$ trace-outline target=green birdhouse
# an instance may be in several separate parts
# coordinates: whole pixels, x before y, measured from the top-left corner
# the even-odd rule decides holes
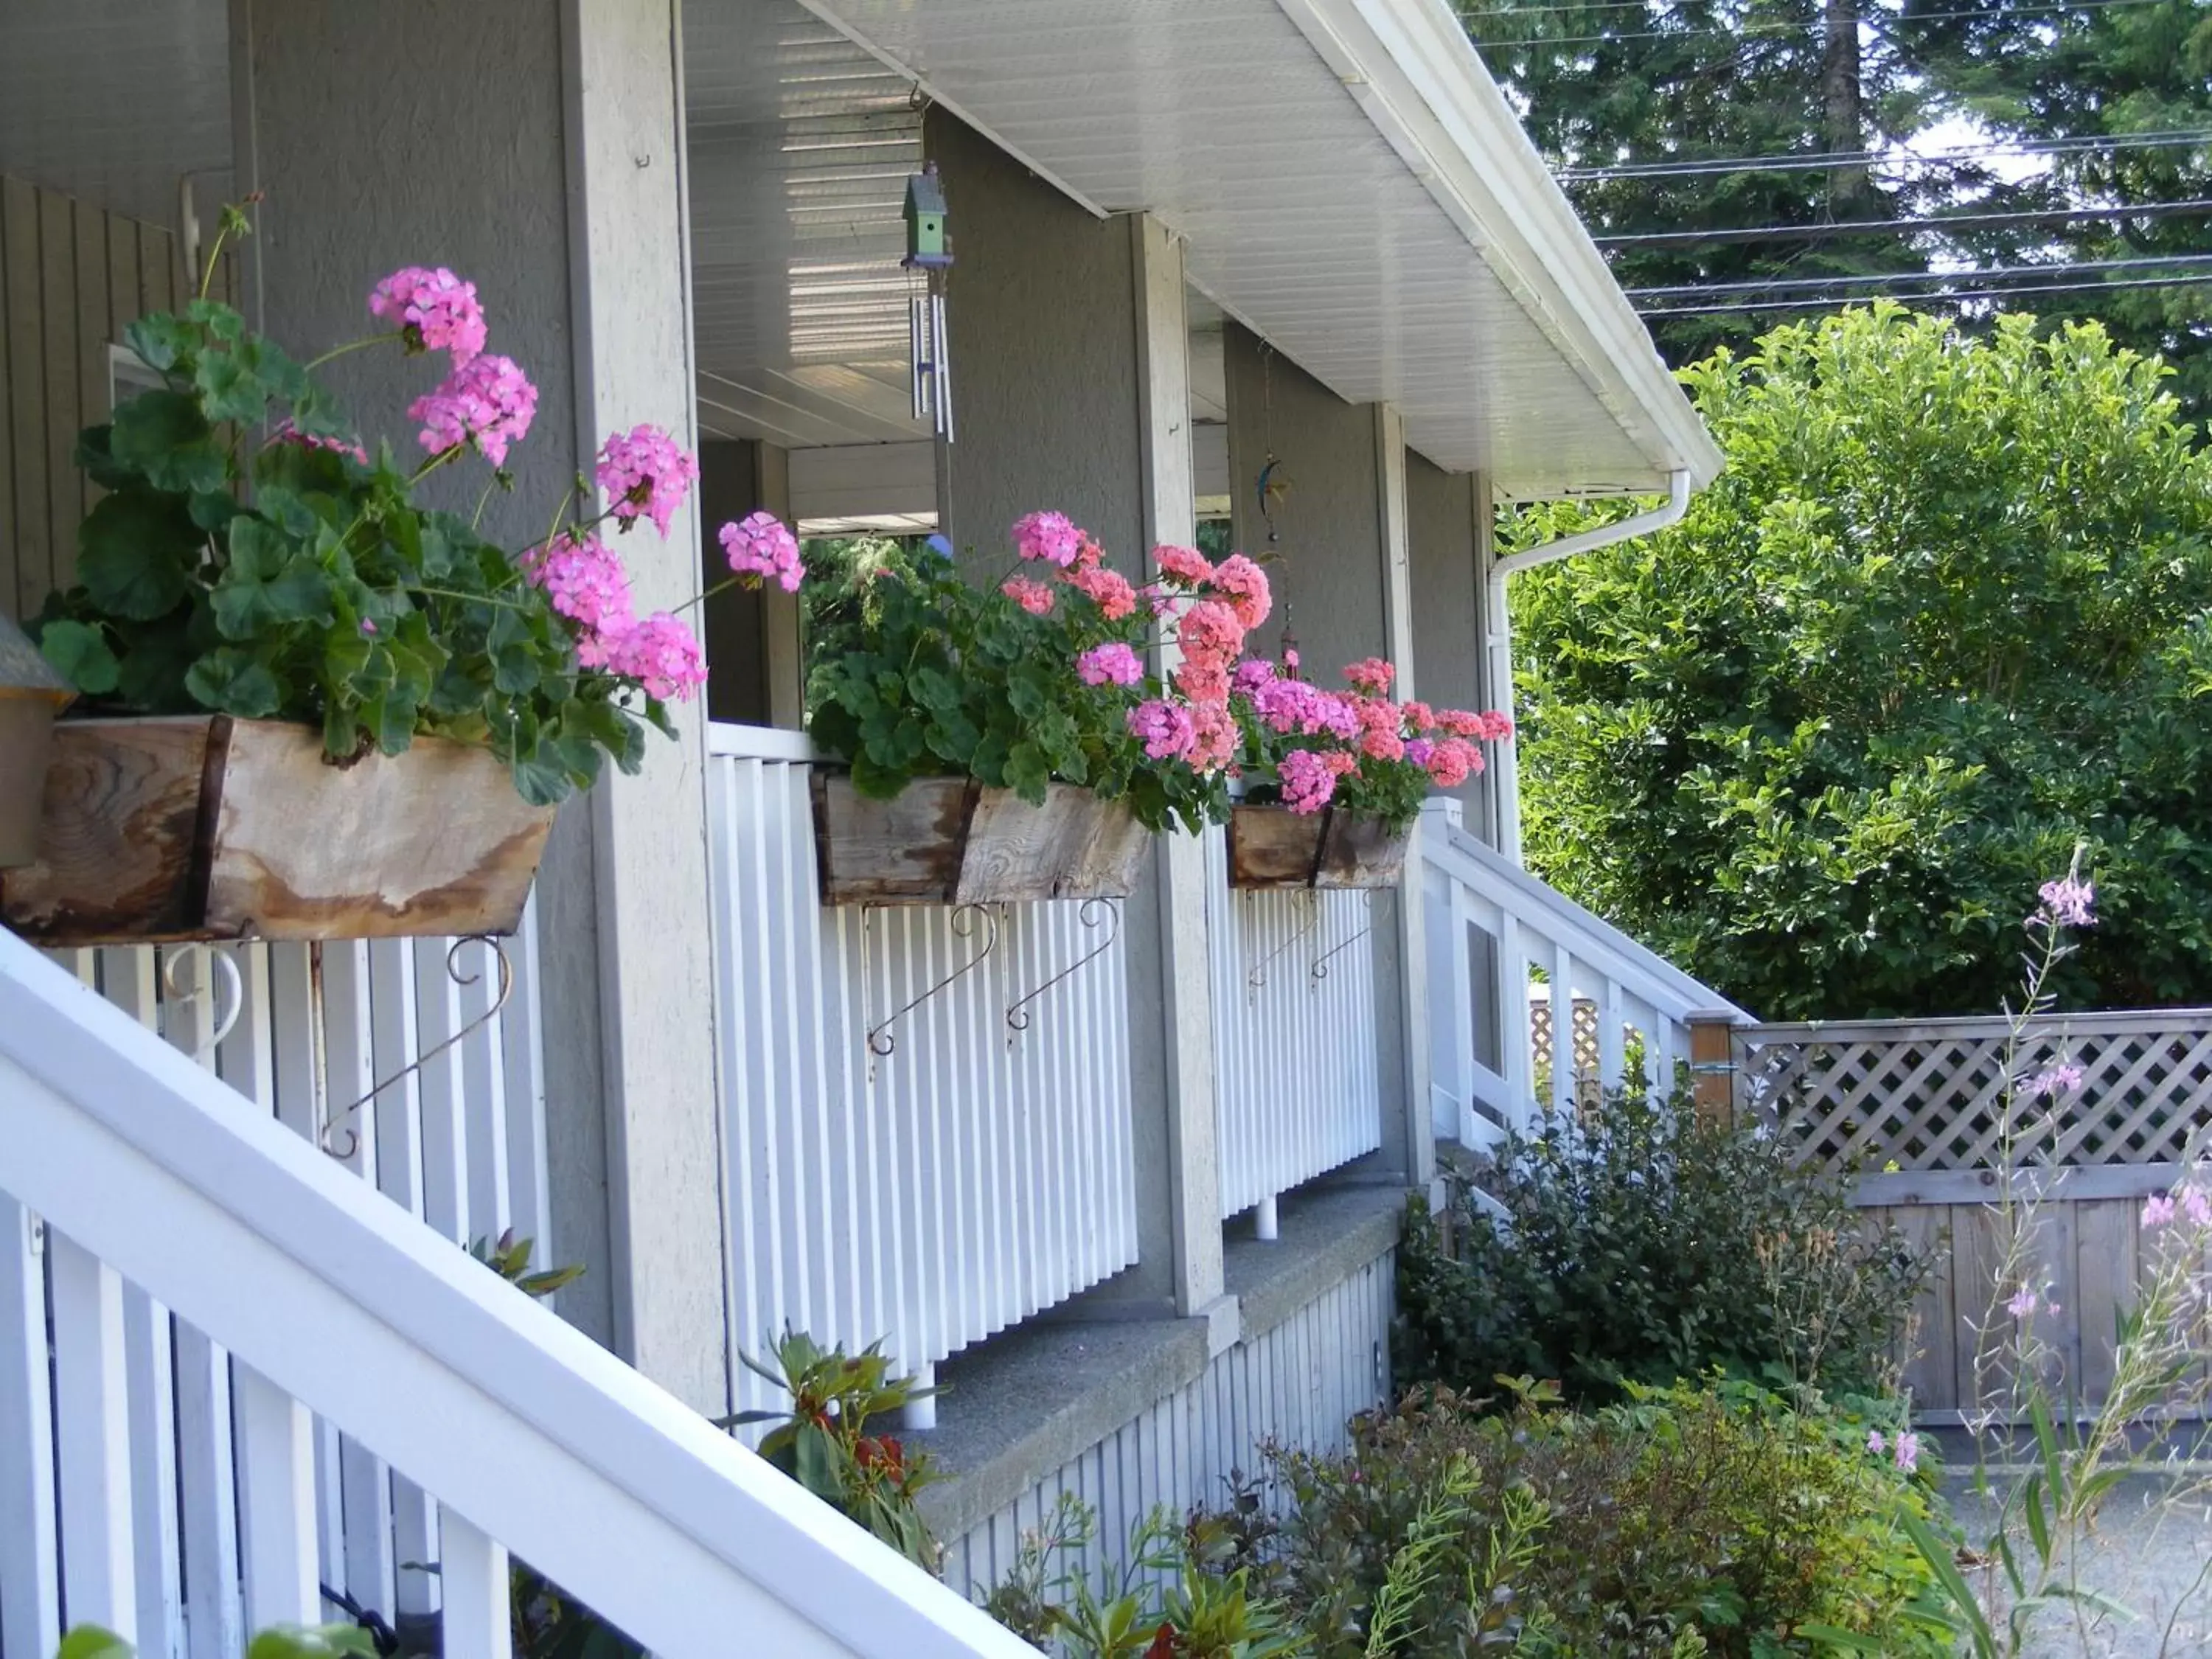
[[[904,211],[908,238],[908,253],[903,264],[906,267],[932,270],[948,268],[952,263],[947,227],[948,210],[935,161],[926,161],[922,172],[908,178]]]

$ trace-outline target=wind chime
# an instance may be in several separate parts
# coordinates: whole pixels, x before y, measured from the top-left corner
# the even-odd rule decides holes
[[[945,275],[953,263],[947,228],[947,207],[936,162],[932,160],[908,180],[904,212],[908,250],[902,265],[910,273],[909,313],[912,416],[918,421],[928,416],[937,434],[949,443],[953,441],[949,343],[945,295]]]

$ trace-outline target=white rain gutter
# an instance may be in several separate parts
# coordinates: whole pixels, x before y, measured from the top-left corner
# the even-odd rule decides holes
[[[1509,578],[1521,572],[1668,528],[1684,518],[1692,489],[1692,474],[1685,468],[1669,473],[1667,504],[1599,527],[1546,543],[1495,561],[1489,572],[1485,613],[1487,623],[1485,703],[1494,708],[1514,713],[1512,642],[1506,592]],[[1494,772],[1499,849],[1517,866],[1522,863],[1516,734],[1497,745]]]

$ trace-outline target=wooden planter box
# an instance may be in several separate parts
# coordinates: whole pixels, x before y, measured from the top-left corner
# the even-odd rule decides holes
[[[985,787],[970,778],[919,779],[888,802],[860,796],[844,772],[817,767],[811,777],[816,842],[823,902],[947,904],[1126,896],[1133,892],[1151,836],[1121,801],[1107,801],[1079,786],[1051,783],[1042,807],[1023,801],[1011,790]]]
[[[1355,890],[1395,887],[1401,878],[1411,836],[1410,828],[1393,834],[1375,819],[1356,817],[1328,806],[1315,814],[1296,815],[1282,805],[1236,805],[1228,827],[1230,884],[1233,888]]]
[[[57,946],[250,939],[297,940],[509,933],[517,925],[555,812],[523,801],[498,758],[477,747],[422,736],[400,757],[374,753],[343,769],[324,760],[320,732],[305,726],[216,716],[65,721],[57,726],[45,786],[39,862],[0,874],[0,918],[33,943]]]

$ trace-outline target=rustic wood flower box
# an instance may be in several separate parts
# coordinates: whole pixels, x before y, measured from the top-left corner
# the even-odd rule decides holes
[[[1375,819],[1358,817],[1328,806],[1312,814],[1295,814],[1279,805],[1237,805],[1232,809],[1227,834],[1231,887],[1261,890],[1290,889],[1355,890],[1395,887],[1401,879],[1412,834],[1410,828],[1394,832]]]
[[[518,924],[553,817],[553,808],[532,806],[517,793],[503,764],[486,749],[424,736],[396,757],[374,752],[345,767],[327,763],[317,728],[217,715],[65,721],[57,726],[45,784],[38,862],[0,873],[0,918],[24,938],[50,947],[240,939],[298,940],[508,933]]]
[[[1133,891],[1151,836],[1122,802],[1104,800],[1086,787],[1050,783],[1043,805],[1031,805],[1010,790],[986,787],[971,778],[917,779],[890,801],[862,797],[843,771],[817,767],[811,776],[816,847],[824,903],[953,904],[1127,896]]]

